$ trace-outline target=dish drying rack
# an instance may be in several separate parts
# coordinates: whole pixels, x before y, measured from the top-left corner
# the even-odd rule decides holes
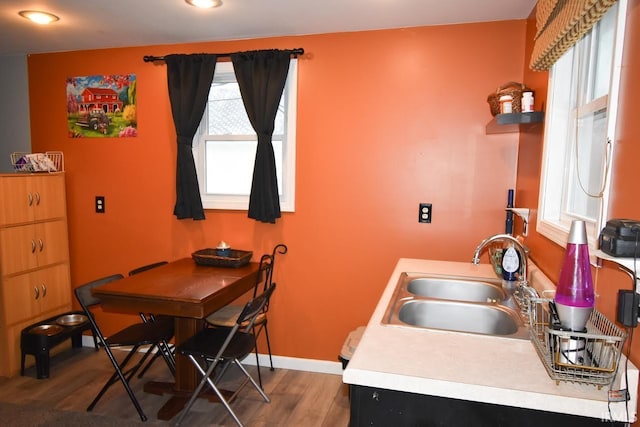
[[[41,172],[45,172],[49,173],[56,172],[60,172],[64,171],[64,157],[62,152],[58,151],[48,151],[50,152],[38,153],[15,152],[10,155],[12,166],[16,172],[36,173]]]
[[[583,333],[554,329],[549,327],[550,322],[549,305],[551,299],[537,298],[530,299],[529,316],[531,337],[537,352],[550,377],[555,380],[557,385],[561,381],[582,383],[596,385],[599,389],[612,383],[616,375],[624,343],[626,339],[626,333],[611,322],[602,314],[594,309],[586,325],[587,332]]]

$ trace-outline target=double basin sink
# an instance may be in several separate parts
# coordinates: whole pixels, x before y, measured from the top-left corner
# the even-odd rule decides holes
[[[412,273],[401,273],[401,275],[382,321],[384,325],[424,328],[523,339],[529,339],[529,332],[520,315],[519,311],[505,304],[508,296],[503,289],[501,280],[495,279]]]

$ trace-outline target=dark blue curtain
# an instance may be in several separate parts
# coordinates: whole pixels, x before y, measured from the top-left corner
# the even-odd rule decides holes
[[[217,56],[209,54],[174,54],[165,56],[167,68],[169,94],[173,118],[177,135],[176,201],[173,214],[179,219],[191,218],[195,220],[206,219],[200,195],[192,149],[192,141],[199,124],[203,116],[214,74]]]
[[[262,222],[275,223],[276,219],[281,217],[276,171],[276,165],[272,142],[274,123],[278,107],[285,86],[292,50],[263,50],[259,51],[242,52],[231,55],[235,73],[245,108],[249,119],[257,135],[257,147],[249,205],[248,217]]]

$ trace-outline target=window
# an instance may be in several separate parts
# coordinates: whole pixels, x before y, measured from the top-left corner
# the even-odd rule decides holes
[[[585,221],[590,244],[594,248],[598,235],[606,220],[609,194],[610,166],[617,112],[618,92],[626,10],[626,1],[620,1],[610,9],[598,23],[554,64],[550,72],[540,196],[537,231],[562,246],[566,244],[571,221],[577,219]]]
[[[257,138],[247,116],[231,62],[218,62],[204,115],[198,131],[194,137],[193,148],[202,202],[205,209],[248,210],[249,201],[257,142]],[[286,84],[277,113],[272,143],[275,155],[281,212],[293,212],[295,205],[295,137],[297,82],[297,60],[292,58]]]

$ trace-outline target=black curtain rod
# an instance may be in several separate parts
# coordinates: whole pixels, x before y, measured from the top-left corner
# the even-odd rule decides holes
[[[166,57],[162,56],[144,56],[143,58],[144,62],[164,61]],[[291,54],[295,57],[304,54],[304,49],[302,48],[296,48],[291,50]],[[226,53],[216,54],[217,57],[229,57],[234,54],[237,53],[243,53],[241,52],[235,52],[233,53]]]

